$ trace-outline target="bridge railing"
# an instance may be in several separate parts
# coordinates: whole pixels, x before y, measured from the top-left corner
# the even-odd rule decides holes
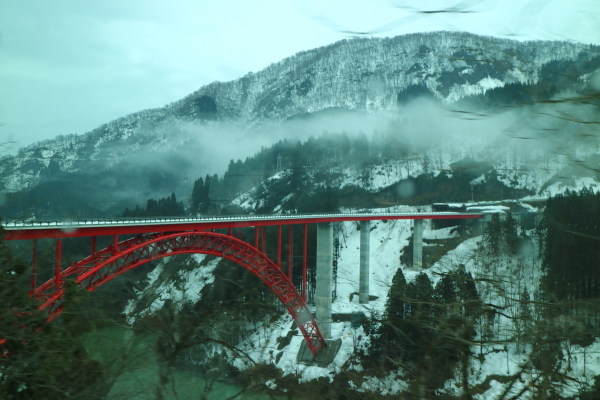
[[[14,227],[37,227],[80,226],[103,225],[135,224],[173,222],[202,222],[221,221],[225,222],[238,220],[251,221],[271,220],[312,219],[360,216],[361,217],[375,217],[383,219],[386,217],[418,216],[471,215],[479,213],[437,212],[402,213],[394,212],[380,212],[364,211],[366,212],[342,213],[316,213],[294,214],[269,214],[215,215],[179,217],[137,217],[131,218],[117,217],[86,219],[75,219],[69,218],[48,220],[22,219],[1,220],[1,225],[7,228]]]

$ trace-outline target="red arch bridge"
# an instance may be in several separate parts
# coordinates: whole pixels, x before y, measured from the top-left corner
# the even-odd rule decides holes
[[[482,214],[445,212],[413,213],[371,212],[357,213],[221,216],[217,217],[118,219],[68,221],[3,222],[6,240],[33,240],[31,289],[29,294],[40,301],[39,309],[48,311],[50,320],[61,312],[66,279],[72,279],[85,290],[92,291],[120,274],[150,261],[179,254],[201,253],[226,258],[251,271],[271,289],[283,304],[296,322],[311,352],[316,354],[331,336],[331,296],[333,233],[332,222],[361,221],[359,298],[361,303],[368,303],[369,283],[369,246],[370,220],[414,219],[413,242],[413,265],[420,266],[422,261],[422,236],[424,219],[448,219],[481,218]],[[308,224],[317,224],[317,274],[315,294],[315,317],[306,305]],[[36,257],[37,239],[56,238],[56,260],[53,278],[41,284],[36,281]],[[63,269],[61,265],[62,238],[91,237],[90,256]],[[292,225],[303,225],[302,280],[300,291],[292,285]],[[266,227],[277,227],[277,260],[271,260],[266,254]],[[288,225],[288,267],[286,273],[282,268],[282,233],[284,225]],[[96,236],[112,236],[112,243],[103,249],[96,249]],[[254,227],[254,237],[242,238],[242,228]],[[119,242],[119,235],[135,236]]]

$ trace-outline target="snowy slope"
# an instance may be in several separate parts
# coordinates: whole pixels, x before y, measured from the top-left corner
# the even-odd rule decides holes
[[[0,159],[0,186],[7,191],[15,191],[34,185],[44,178],[53,161],[55,171],[66,172],[103,170],[125,159],[134,159],[154,153],[185,152],[190,146],[201,149],[193,140],[207,136],[220,137],[228,132],[251,132],[253,136],[291,119],[328,110],[345,110],[372,113],[390,113],[394,115],[414,99],[425,94],[444,103],[452,103],[466,97],[485,95],[492,91],[510,87],[523,94],[528,86],[541,99],[550,97],[554,91],[583,90],[588,87],[593,71],[600,66],[600,48],[592,46],[562,42],[520,42],[462,33],[436,32],[385,38],[344,40],[328,46],[302,52],[232,82],[214,82],[199,89],[183,99],[161,108],[141,111],[105,124],[84,135],[69,135],[31,145],[18,151],[17,155]],[[569,69],[570,79],[556,73]],[[211,156],[209,151],[203,157]]]
[[[496,398],[508,388],[508,384],[495,376],[508,378],[524,370],[520,378],[508,392],[514,395],[532,383],[537,375],[529,359],[531,348],[526,345],[519,347],[514,343],[515,319],[519,314],[519,297],[525,287],[530,294],[536,293],[542,275],[540,258],[533,238],[531,244],[521,248],[516,257],[505,253],[492,257],[482,250],[482,236],[476,236],[465,240],[424,271],[434,285],[442,275],[463,265],[474,278],[482,301],[502,308],[502,312],[493,323],[494,340],[500,344],[491,344],[472,350],[482,354],[482,358],[472,357],[469,369],[469,385],[487,387],[483,393],[475,395],[476,399]],[[334,322],[332,328],[333,338],[342,338],[342,345],[333,362],[326,367],[301,365],[295,360],[303,338],[299,333],[292,337],[288,345],[279,350],[280,341],[289,333],[293,322],[289,314],[283,314],[280,318],[267,324],[257,320],[255,325],[242,327],[249,334],[235,345],[250,356],[252,361],[231,354],[230,363],[241,370],[259,363],[275,365],[284,375],[293,374],[301,383],[324,377],[330,380],[342,371],[351,369],[360,376],[358,387],[352,383],[357,391],[387,395],[396,395],[408,389],[408,383],[399,371],[391,371],[385,378],[359,375],[363,368],[355,357],[358,351],[368,351],[371,339],[361,327],[353,328],[349,322]],[[355,222],[338,223],[335,230],[341,244],[337,281],[337,296],[332,306],[332,313],[347,314],[361,312],[368,316],[382,314],[394,274],[400,267],[409,283],[421,272],[401,264],[400,257],[412,234],[412,220],[398,221],[373,221],[371,226],[370,295],[377,297],[367,305],[358,304],[358,293],[360,232]],[[131,324],[135,317],[151,314],[159,309],[169,297],[180,304],[202,301],[197,292],[214,280],[212,273],[218,260],[206,261],[204,256],[196,255],[188,262],[198,267],[180,272],[176,281],[160,280],[163,264],[148,274],[147,288],[138,293],[138,299],[132,300],[125,311]],[[585,348],[562,342],[563,358],[559,367],[562,372],[580,381],[567,381],[560,389],[564,396],[573,395],[590,385],[599,372],[600,340]],[[425,222],[424,239],[458,238],[458,233],[451,228],[434,230],[429,220]],[[438,394],[462,395],[462,385],[458,377],[448,381]],[[484,202],[467,204],[469,208],[503,213],[507,207]],[[136,301],[152,291],[156,299],[148,307],[134,314]],[[414,207],[399,206],[388,209],[397,212],[418,211]],[[480,340],[483,327],[478,326],[476,340]],[[534,207],[519,203],[524,207],[535,211]],[[270,387],[276,387],[276,381],[270,381]]]
[[[238,80],[225,83],[216,82],[201,88],[184,99],[171,105],[172,109],[183,112],[187,109],[193,110],[195,101],[205,96],[213,100],[218,117],[232,117],[250,122],[267,118],[281,121],[298,114],[311,113],[330,108],[370,111],[393,111],[398,109],[398,94],[412,86],[421,86],[443,102],[454,102],[464,97],[483,94],[492,89],[515,83],[532,85],[547,77],[543,67],[551,63],[567,63],[594,59],[600,53],[597,47],[559,42],[520,42],[453,32],[437,32],[401,36],[390,38],[379,38],[344,40],[325,47],[299,53],[274,64],[257,73],[251,73]],[[589,70],[580,74],[586,79]]]

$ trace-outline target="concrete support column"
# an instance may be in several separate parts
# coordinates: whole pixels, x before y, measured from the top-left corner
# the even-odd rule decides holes
[[[472,235],[476,236],[481,235],[483,231],[481,219],[473,219],[471,222],[471,229]]]
[[[492,219],[492,213],[485,213],[482,215],[481,222],[481,231],[482,233],[485,232],[485,231]]]
[[[325,339],[331,339],[332,309],[332,297],[333,253],[333,227],[331,223],[318,223],[317,228],[316,283],[315,303],[316,307],[315,317],[318,323],[321,333]]]
[[[413,236],[413,268],[423,268],[423,232],[424,228],[422,219],[414,219]]]
[[[369,304],[369,279],[370,243],[370,221],[360,221],[360,268],[359,291],[359,300],[360,304]]]

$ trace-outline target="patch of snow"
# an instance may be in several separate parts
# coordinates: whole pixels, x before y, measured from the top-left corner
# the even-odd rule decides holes
[[[400,159],[384,160],[380,163],[360,169],[360,170],[352,166],[341,171],[341,177],[335,180],[333,184],[341,189],[347,186],[352,186],[361,187],[371,192],[376,192],[382,189],[390,186],[402,180],[417,176],[426,172],[422,157],[412,157],[405,159]]]
[[[423,233],[423,239],[431,239],[429,240],[438,239],[445,239],[458,237],[460,236],[455,227],[450,227],[434,230],[430,228],[430,225],[426,224]]]
[[[472,211],[476,212],[478,211],[486,213],[505,213],[510,211],[510,207],[499,205],[478,205],[474,206],[469,206],[467,207],[467,211]]]
[[[574,185],[566,185],[560,182],[556,182],[551,185],[544,190],[541,194],[548,197],[555,196],[559,194],[563,194],[567,189],[572,190],[578,191],[586,187],[591,188],[594,192],[598,192],[600,189],[600,184],[592,177],[579,177],[574,179]]]
[[[493,78],[492,79],[489,75],[485,78],[484,78],[476,84],[482,88],[484,93],[485,93],[485,91],[500,87],[504,87],[505,83],[499,79]]]
[[[521,207],[525,208],[528,212],[536,213],[540,212],[539,208],[533,206],[527,203],[519,201],[518,203]]]
[[[383,396],[390,396],[396,395],[408,389],[408,385],[401,375],[395,373],[391,373],[382,378],[370,377],[365,377],[360,388],[356,390],[360,392],[366,392],[377,393]]]
[[[147,315],[152,315],[163,307],[166,300],[173,300],[177,310],[181,309],[185,303],[195,304],[201,299],[201,291],[205,286],[214,283],[214,270],[221,259],[217,258],[210,261],[205,265],[201,266],[200,265],[205,259],[207,255],[201,254],[193,254],[187,263],[195,263],[200,267],[189,270],[181,270],[177,272],[178,279],[161,279],[169,259],[161,259],[157,266],[147,274],[147,283],[144,290],[136,293],[137,299],[129,299],[123,312],[126,316],[127,323],[132,325],[137,317],[143,317]],[[152,302],[140,311],[136,313],[136,309],[140,300],[149,293],[152,293],[153,297]]]
[[[470,180],[470,185],[476,185],[481,184],[486,182],[486,179],[485,174],[482,174],[482,175],[477,178],[476,178],[471,181]]]
[[[504,87],[505,83],[502,81],[488,76],[488,77],[482,79],[474,84],[465,83],[463,84],[455,84],[452,86],[448,95],[444,100],[451,103],[460,100],[461,98],[478,95],[485,94],[486,91],[499,87]]]

